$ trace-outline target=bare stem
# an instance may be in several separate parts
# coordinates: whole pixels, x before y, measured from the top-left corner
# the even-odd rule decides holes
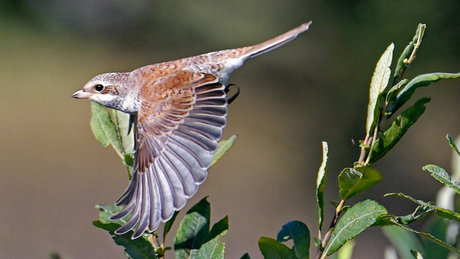
[[[376,126],[374,130],[374,133],[372,138],[370,138],[371,142],[369,145],[370,146],[370,150],[368,154],[367,158],[364,164],[364,165],[368,165],[369,164],[373,148],[372,150],[372,146],[373,147],[375,142],[377,138],[378,128],[380,127]],[[377,124],[378,126],[378,123]]]
[[[366,134],[366,136],[361,147],[361,151],[360,156],[358,162],[362,164],[363,163],[367,152],[367,148],[366,147],[368,146],[369,138],[370,137],[369,134]]]

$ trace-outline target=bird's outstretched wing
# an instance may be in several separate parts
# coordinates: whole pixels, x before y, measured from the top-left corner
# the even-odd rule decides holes
[[[120,219],[132,212],[130,219],[115,232],[122,235],[135,227],[133,239],[141,236],[146,228],[150,231],[156,230],[161,222],[169,220],[176,211],[184,207],[188,199],[198,191],[198,187],[207,178],[207,170],[213,159],[213,153],[218,147],[217,141],[222,137],[222,130],[226,123],[227,105],[225,86],[218,82],[217,76],[186,70],[182,70],[172,75],[164,78],[142,88],[140,95],[141,107],[138,113],[135,128],[135,146],[133,176],[127,189],[115,204],[125,206],[123,210],[111,217],[112,220]]]

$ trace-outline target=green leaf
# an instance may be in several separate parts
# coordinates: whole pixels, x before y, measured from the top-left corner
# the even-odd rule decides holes
[[[206,197],[205,197],[188,211],[181,223],[177,231],[174,241],[174,246],[176,258],[183,258],[195,255],[198,251],[202,244],[204,244],[209,234],[210,220],[210,205]]]
[[[121,147],[121,151],[123,155],[122,159],[124,164],[127,166],[128,175],[130,180],[132,176],[133,162],[134,143],[133,130],[128,132],[130,123],[130,115],[117,110],[113,110],[113,123],[114,123],[120,139]]]
[[[113,110],[113,117],[114,117],[113,121],[116,126],[118,132],[121,140],[123,152],[126,154],[130,154],[133,152],[134,144],[133,129],[132,129],[128,132],[130,128],[129,123],[130,125],[130,115],[126,113],[117,110]]]
[[[316,189],[317,207],[318,228],[320,232],[321,231],[324,219],[324,189],[326,180],[327,164],[329,151],[327,142],[322,141],[323,155],[323,160],[318,172]]]
[[[172,226],[174,223],[176,218],[179,213],[179,211],[175,211],[175,212],[170,220],[167,221],[164,226],[163,236],[163,240],[166,240],[166,237],[170,230],[171,230]]]
[[[396,97],[401,88],[405,86],[409,81],[408,79],[404,79],[400,81],[398,83],[392,87],[390,89],[386,95],[385,102],[386,105],[389,106],[395,103],[396,99]],[[386,112],[386,116],[389,117],[393,114],[392,113],[387,111]]]
[[[227,233],[227,230],[225,230],[218,235],[201,246],[197,254],[196,258],[203,259],[224,259],[225,255],[225,243],[219,240]]]
[[[422,87],[428,86],[430,83],[439,81],[441,79],[452,79],[460,77],[460,73],[455,74],[449,73],[432,73],[426,74],[419,75],[406,84],[404,88],[398,93],[396,102],[393,106],[389,108],[389,111],[393,113],[396,111],[409,100],[417,88]]]
[[[405,70],[409,67],[410,63],[408,63],[408,61],[413,54],[415,56],[417,50],[419,46],[415,46],[420,44],[423,38],[426,27],[426,25],[424,24],[419,24],[416,30],[415,36],[414,36],[412,41],[408,44],[399,58],[396,64],[396,66],[393,81],[393,85],[398,84],[400,79],[401,80]]]
[[[414,212],[408,215],[402,216],[398,216],[396,217],[398,221],[399,222],[403,224],[407,225],[426,216],[435,210],[426,206],[418,205]]]
[[[460,156],[460,152],[456,145],[456,144],[452,137],[448,134],[447,134],[446,138],[448,139],[449,143],[449,144],[454,151]]]
[[[427,202],[420,200],[415,199],[410,196],[406,195],[402,193],[391,193],[384,195],[387,196],[392,196],[405,198],[410,200],[417,204],[430,208],[435,210],[436,214],[444,218],[455,220],[459,222],[460,222],[460,214],[456,212],[446,209],[437,206],[430,202]]]
[[[225,231],[227,231],[229,227],[228,220],[228,216],[226,216],[218,222],[214,224],[209,233],[207,240],[210,240],[215,238],[219,235],[220,235]]]
[[[392,223],[404,229],[419,235],[424,237],[433,242],[459,255],[460,255],[460,250],[442,241],[435,237],[430,234],[418,231],[411,228],[398,222],[395,220],[393,220]]]
[[[109,220],[109,217],[115,214],[123,209],[123,207],[114,205],[103,205],[99,204],[95,206],[99,211],[99,220],[104,223],[116,223],[120,224],[120,226],[126,223],[127,219],[129,219],[130,215],[128,215],[121,219],[116,221]]]
[[[114,110],[113,115],[113,119],[108,110],[101,105],[95,102],[91,102],[92,117],[90,123],[94,135],[99,142],[105,147],[111,145],[127,167],[129,178],[132,174],[133,158],[132,154],[133,150],[134,142],[132,131],[128,135],[129,119],[129,115],[118,111]]]
[[[237,136],[238,135],[234,135],[229,138],[231,139],[226,140],[222,140],[220,141],[217,149],[214,153],[214,157],[210,167],[211,167],[228,151],[232,146]]]
[[[379,182],[382,178],[379,173],[379,172],[369,167],[363,166],[357,166],[354,168],[346,168],[340,173],[339,177],[340,196],[343,201],[350,198],[357,194],[362,192],[373,186]]]
[[[105,223],[99,220],[93,222],[93,226],[107,230],[112,236],[116,244],[125,248],[125,254],[134,259],[141,259],[139,258],[152,259],[157,258],[154,250],[150,242],[143,238],[138,238],[133,240],[132,237],[133,232],[131,231],[125,234],[121,235],[115,235],[114,231],[118,229],[121,225],[117,223]]]
[[[278,234],[277,239],[278,242],[285,242],[292,239],[294,244],[292,249],[295,253],[297,259],[309,259],[310,237],[310,233],[308,227],[303,223],[299,221],[292,221],[284,225],[281,230]]]
[[[239,259],[250,259],[250,257],[248,253],[246,253]]]
[[[330,239],[325,248],[323,255],[330,255],[337,251],[341,247],[348,241],[354,238],[368,228],[374,224],[381,215],[387,214],[386,208],[372,200],[365,200],[358,203],[353,206],[340,218]]]
[[[92,117],[90,123],[93,133],[97,140],[105,147],[112,145],[116,152],[123,158],[123,155],[121,147],[120,138],[117,131],[116,126],[112,121],[110,113],[101,105],[95,102],[91,102]]]
[[[129,231],[128,233],[121,235],[115,235],[114,231],[124,225],[130,217],[130,214],[121,219],[116,221],[109,220],[109,217],[113,215],[123,209],[123,207],[112,205],[95,205],[99,210],[99,220],[92,222],[95,226],[109,231],[116,244],[123,246],[127,249],[126,253],[129,255],[136,254],[138,250],[145,250],[145,242],[138,241],[134,242],[130,242],[133,231]],[[148,240],[148,236],[151,234],[144,234],[142,238],[135,239],[137,240],[143,239],[145,241],[151,246],[151,244]],[[143,257],[137,257],[134,255],[129,258],[145,258]],[[131,245],[135,245],[134,249]],[[123,239],[130,239],[127,241]]]
[[[383,91],[384,91],[388,84],[391,73],[390,69],[393,53],[394,45],[392,42],[387,48],[377,63],[373,76],[371,80],[370,89],[369,101],[368,108],[366,126],[366,133],[372,136],[371,132],[378,121],[379,117],[380,98]]]
[[[449,227],[453,222],[444,218],[440,217],[432,217],[424,226],[424,232],[428,233],[442,241],[447,243],[446,241],[449,234]],[[422,239],[425,249],[425,254],[424,252],[426,258],[448,258],[449,250],[442,246],[437,245],[437,244],[432,242],[427,239]]]
[[[431,174],[435,179],[454,190],[459,194],[460,194],[460,183],[456,181],[452,181],[450,175],[442,168],[436,165],[434,165],[430,164],[423,167],[422,169],[431,172]]]
[[[391,125],[375,143],[372,148],[372,153],[370,154],[370,158],[369,162],[374,163],[382,157],[397,144],[397,143],[404,135],[408,130],[418,119],[425,111],[425,104],[430,101],[430,98],[423,98],[418,100],[414,105],[408,108],[400,115],[396,119]]]
[[[321,244],[322,246],[322,240],[318,238],[313,238],[313,240],[315,247],[319,248],[317,249],[322,249]]]
[[[285,245],[272,238],[261,236],[263,237],[260,237],[258,242],[260,251],[261,251],[265,259],[297,259],[294,252]]]
[[[424,251],[422,245],[419,240],[415,234],[393,225],[394,226],[386,226],[381,229],[385,235],[397,250],[402,259],[411,259],[412,257],[410,250]]]

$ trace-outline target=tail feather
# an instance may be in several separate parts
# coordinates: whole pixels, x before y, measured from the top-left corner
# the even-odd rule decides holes
[[[245,51],[245,54],[248,55],[248,58],[252,58],[263,54],[273,50],[295,39],[297,35],[309,29],[310,24],[311,25],[312,21],[302,24],[302,25],[274,38],[259,44],[251,46]]]

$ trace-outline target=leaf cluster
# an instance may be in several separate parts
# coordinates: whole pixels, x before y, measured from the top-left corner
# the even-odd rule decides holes
[[[224,258],[225,252],[225,243],[220,240],[225,236],[228,230],[228,216],[215,223],[210,230],[210,204],[205,197],[188,211],[180,224],[174,239],[175,258],[199,258],[220,259]],[[173,248],[158,243],[158,237],[156,233],[151,234],[146,233],[140,238],[136,239],[132,239],[133,230],[123,235],[116,235],[114,232],[124,224],[126,220],[114,221],[110,221],[108,218],[119,211],[120,207],[112,206],[98,205],[99,211],[99,220],[94,221],[93,225],[109,232],[116,244],[124,247],[125,255],[129,258],[143,258],[148,259],[165,257],[165,252]],[[174,215],[165,225],[163,236],[164,241],[176,219],[178,211]]]
[[[421,201],[401,193],[385,195],[405,198],[414,202],[418,206],[412,214],[403,216],[390,215],[385,207],[373,200],[365,199],[353,205],[345,205],[348,199],[367,190],[377,184],[383,178],[377,170],[373,169],[372,165],[386,155],[401,139],[423,114],[430,99],[425,97],[415,101],[415,103],[403,109],[418,88],[427,86],[442,79],[451,79],[459,77],[460,73],[432,73],[419,75],[411,79],[405,78],[405,73],[414,60],[423,38],[426,26],[420,23],[414,36],[397,61],[393,76],[391,74],[391,66],[393,55],[394,45],[390,44],[377,63],[370,85],[369,100],[364,140],[360,141],[361,156],[351,167],[343,169],[338,176],[340,202],[332,202],[336,207],[335,214],[327,232],[323,235],[322,230],[324,219],[324,192],[328,160],[330,150],[327,143],[323,141],[323,160],[318,173],[316,193],[317,203],[318,237],[314,239],[318,252],[316,258],[325,258],[332,255],[345,246],[346,251],[350,251],[352,246],[347,244],[357,236],[370,227],[385,227],[382,229],[392,229],[394,233],[401,233],[393,228],[421,236],[438,246],[431,251],[441,248],[452,253],[460,255],[460,250],[448,243],[445,239],[441,239],[430,234],[412,229],[407,225],[413,222],[433,213],[446,220],[458,221],[460,214],[448,209],[437,206],[430,202]],[[290,250],[282,244],[283,239],[276,241],[262,237],[259,241],[259,246],[265,258],[310,258],[307,256],[299,257],[293,251],[303,249],[295,243]],[[433,165],[427,165],[423,169],[431,172],[433,177],[449,188],[459,192],[460,186],[458,182],[452,181],[448,173],[443,169]],[[427,252],[421,244],[418,250],[409,250],[410,246],[400,247],[402,252],[406,251],[411,257],[422,258]],[[309,230],[300,222],[295,222],[304,233]],[[351,252],[340,254],[339,258],[351,258]],[[449,141],[453,149],[460,154],[450,137]],[[395,235],[387,235],[391,239]],[[307,241],[302,244],[307,246]]]

